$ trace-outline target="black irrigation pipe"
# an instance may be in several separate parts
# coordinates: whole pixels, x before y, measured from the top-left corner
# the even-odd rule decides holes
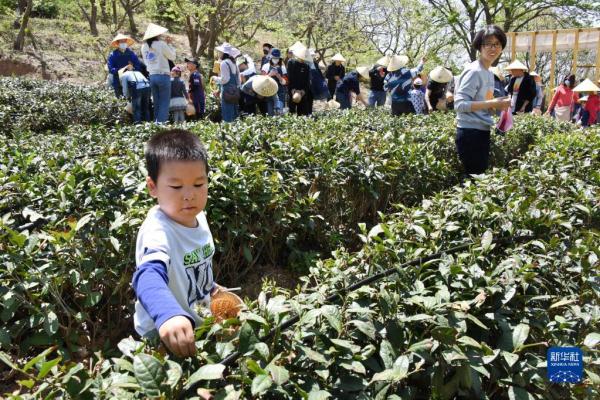
[[[326,298],[324,303],[330,303],[338,299],[342,299],[342,296],[372,283],[399,272],[403,268],[418,265],[438,258],[444,255],[450,255],[467,249],[477,243],[469,242],[451,248],[445,251],[440,252],[406,262],[398,266],[370,276],[359,281],[345,288],[339,290],[335,293]],[[262,342],[271,338],[278,332],[284,331],[296,324],[300,319],[300,314],[295,316],[277,326],[258,339]],[[521,235],[517,236],[503,237],[492,240],[491,244],[501,245],[505,245],[533,240],[537,237],[533,235]],[[234,351],[219,363],[225,366],[231,366],[238,360],[241,355],[240,351]],[[180,399],[186,399],[195,389],[201,385],[201,381],[197,381],[177,397]]]

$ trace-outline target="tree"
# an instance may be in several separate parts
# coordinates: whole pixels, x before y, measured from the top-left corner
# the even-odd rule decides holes
[[[559,20],[577,13],[588,13],[600,16],[600,5],[592,0],[543,0],[537,1],[515,0],[500,1],[494,0],[428,0],[429,4],[434,7],[437,17],[435,22],[441,26],[448,24],[472,60],[476,59],[476,50],[471,48],[471,44],[478,30],[485,25],[498,24],[505,32],[522,30],[526,25],[539,18],[546,17]],[[576,20],[570,19],[571,26],[576,25]]]
[[[88,12],[81,2],[78,0],[77,4],[88,22],[90,27],[90,31],[93,36],[98,36],[97,19],[98,13],[98,9],[96,0],[88,0],[90,7],[90,11]]]
[[[127,16],[129,22],[130,32],[132,36],[137,36],[138,32],[134,17],[135,13],[140,6],[144,4],[145,0],[119,0]]]
[[[33,0],[26,0],[26,5],[20,22],[19,31],[15,40],[13,44],[13,49],[17,51],[23,51],[24,46],[25,38],[28,28],[29,20],[33,6]]]

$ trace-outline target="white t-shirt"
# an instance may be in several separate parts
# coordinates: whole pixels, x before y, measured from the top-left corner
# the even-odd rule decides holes
[[[152,42],[152,47],[149,47],[147,43],[143,44],[141,49],[144,62],[150,75],[159,74],[170,74],[170,70],[168,60],[175,60],[176,54],[175,49],[165,42],[161,40]]]
[[[149,212],[138,233],[136,248],[136,263],[138,267],[148,261],[162,261],[167,266],[168,280],[168,287],[183,310],[193,317],[197,327],[202,321],[195,309],[196,302],[202,302],[207,308],[210,304],[210,293],[214,285],[212,267],[212,260],[215,250],[213,239],[206,218],[204,211],[197,215],[198,226],[194,228],[189,228],[179,224],[168,217],[159,207],[155,206]],[[137,332],[142,336],[156,328],[153,320],[138,299],[135,304],[134,325]]]

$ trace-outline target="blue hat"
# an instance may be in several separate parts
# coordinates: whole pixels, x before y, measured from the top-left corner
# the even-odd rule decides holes
[[[273,48],[271,51],[271,56],[274,58],[281,58],[281,53],[279,49],[277,48]]]

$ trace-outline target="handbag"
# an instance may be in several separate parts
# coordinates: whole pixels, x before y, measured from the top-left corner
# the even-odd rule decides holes
[[[240,91],[237,85],[237,75],[235,78],[236,85],[229,85],[229,83],[224,86],[222,94],[223,99],[226,103],[233,104],[238,104],[241,96]],[[233,79],[233,72],[230,67],[231,66],[227,65],[230,71],[230,80]]]

